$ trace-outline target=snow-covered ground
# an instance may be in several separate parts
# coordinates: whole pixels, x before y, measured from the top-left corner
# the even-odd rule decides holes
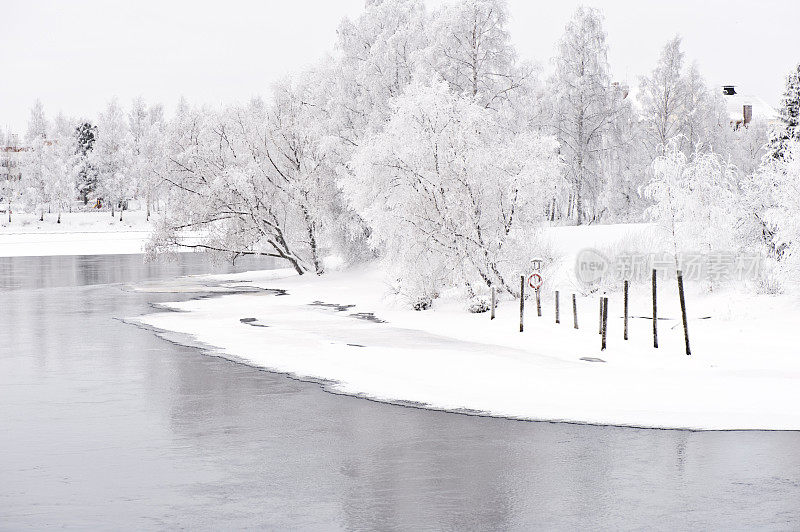
[[[105,254],[131,254],[142,253],[151,230],[151,224],[146,221],[145,211],[125,211],[121,223],[118,216],[112,217],[109,211],[91,211],[86,212],[62,213],[60,225],[55,214],[46,214],[43,222],[34,214],[14,214],[10,224],[4,214],[0,219],[0,256],[90,255]]]
[[[191,336],[196,341],[216,347],[222,355],[302,378],[325,380],[334,391],[394,402],[408,402],[432,408],[469,411],[514,418],[669,428],[706,429],[800,429],[800,329],[795,326],[800,317],[796,300],[788,296],[753,296],[730,288],[709,294],[696,285],[688,288],[688,310],[693,356],[684,355],[682,328],[674,281],[662,283],[660,294],[659,349],[652,347],[651,301],[648,284],[632,286],[630,340],[622,339],[622,301],[619,292],[610,292],[608,349],[601,352],[598,330],[599,295],[577,296],[579,330],[572,328],[571,286],[564,280],[551,282],[543,297],[543,317],[537,318],[534,303],[527,302],[524,333],[518,332],[519,309],[517,300],[502,301],[492,322],[487,314],[468,314],[461,303],[438,301],[432,311],[414,312],[396,304],[382,272],[374,266],[356,270],[298,277],[286,270],[226,275],[213,280],[225,280],[221,288],[248,286],[286,290],[287,296],[268,291],[237,294],[168,305],[179,312],[158,313],[138,318],[143,324]],[[575,249],[587,244],[601,248],[614,248],[616,239],[630,240],[632,234],[651,241],[649,226],[600,226],[588,228],[562,228],[551,233],[568,266]],[[202,289],[210,279],[201,277],[180,281],[178,290]],[[561,290],[561,324],[554,324],[553,288]],[[147,287],[142,290],[171,290],[170,286]]]

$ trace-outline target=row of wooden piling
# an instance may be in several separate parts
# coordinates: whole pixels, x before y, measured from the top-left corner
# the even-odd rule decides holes
[[[690,347],[685,299],[682,272],[678,269],[677,274],[678,289],[680,301],[685,341],[686,356],[691,354]],[[605,350],[607,341],[608,303],[608,297],[602,296],[600,298],[598,333],[601,337],[601,350]],[[657,270],[652,269],[652,297],[653,315],[652,320],[653,342],[654,348],[658,348],[658,333],[657,322],[658,318],[657,297]],[[624,280],[623,285],[624,328],[623,338],[626,342],[629,338],[629,280]],[[525,280],[525,276],[520,276],[520,312],[519,331],[524,333]],[[557,289],[554,293],[555,301],[555,323],[560,325],[560,293]],[[577,301],[576,294],[572,293],[573,328],[578,330]],[[490,319],[495,319],[496,297],[496,291],[493,286],[491,293],[491,304]],[[542,317],[540,294],[540,289],[534,289],[538,317]]]

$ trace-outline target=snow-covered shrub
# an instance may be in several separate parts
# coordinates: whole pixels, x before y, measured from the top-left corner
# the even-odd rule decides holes
[[[489,311],[491,307],[491,303],[487,298],[479,296],[475,296],[468,301],[467,307],[467,311],[471,313],[484,313]]]
[[[781,264],[773,258],[767,257],[762,263],[762,267],[757,278],[751,283],[751,287],[754,292],[760,294],[774,295],[783,292],[783,289],[786,277],[785,272],[782,271]]]

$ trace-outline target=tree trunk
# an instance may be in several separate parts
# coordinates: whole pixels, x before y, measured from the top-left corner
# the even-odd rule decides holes
[[[306,273],[305,271],[296,259],[287,257],[287,259],[298,274],[298,275],[302,275]]]
[[[311,249],[312,261],[316,274],[320,275],[324,273],[324,269],[319,259],[317,242],[315,237],[314,222],[304,205],[302,208],[305,219],[309,240],[309,244]]]

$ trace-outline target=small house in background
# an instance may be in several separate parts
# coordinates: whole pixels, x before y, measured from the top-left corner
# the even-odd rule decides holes
[[[772,124],[779,122],[780,117],[777,111],[758,96],[738,94],[734,85],[724,85],[722,88],[724,100],[726,104],[728,113],[732,125],[736,130],[743,125],[746,126],[753,120],[762,120]]]
[[[21,160],[23,153],[30,148],[27,148],[15,145],[6,146],[0,145],[0,180],[21,180]]]

